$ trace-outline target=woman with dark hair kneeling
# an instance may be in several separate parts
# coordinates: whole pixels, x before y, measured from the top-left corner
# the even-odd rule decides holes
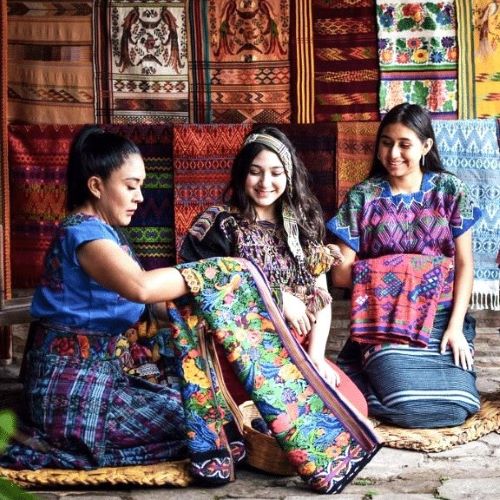
[[[331,271],[334,283],[338,287],[352,287],[351,337],[338,357],[338,364],[355,380],[367,399],[370,416],[402,427],[417,428],[456,426],[480,409],[473,368],[473,343],[475,335],[475,321],[467,312],[472,287],[473,269],[471,226],[480,218],[480,210],[474,205],[466,185],[456,176],[446,172],[442,167],[430,118],[427,112],[419,106],[405,103],[392,108],[381,122],[377,136],[372,170],[368,179],[353,187],[335,217],[326,226],[338,239],[345,260]]]

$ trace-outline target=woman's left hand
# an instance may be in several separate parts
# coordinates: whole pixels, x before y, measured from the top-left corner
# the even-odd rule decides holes
[[[335,388],[340,382],[339,376],[337,373],[326,360],[325,357],[317,358],[310,356],[316,368],[319,373],[325,380],[328,384]]]
[[[473,364],[473,357],[469,346],[461,328],[450,326],[448,326],[444,333],[441,343],[441,354],[445,353],[448,344],[453,354],[454,362],[456,366],[460,366],[465,370],[472,370]]]

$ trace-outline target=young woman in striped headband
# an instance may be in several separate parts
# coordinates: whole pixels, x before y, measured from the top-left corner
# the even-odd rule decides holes
[[[288,138],[277,127],[267,126],[249,134],[233,162],[230,180],[223,197],[224,205],[209,207],[194,223],[184,241],[181,250],[181,258],[187,262],[218,256],[242,257],[251,261],[259,267],[269,282],[291,330],[307,352],[320,374],[342,393],[366,416],[366,402],[361,393],[340,369],[325,359],[325,349],[331,321],[331,297],[327,289],[326,272],[343,258],[335,245],[323,246],[324,224],[321,206],[310,189],[308,172]],[[239,403],[249,398],[226,361],[220,356],[226,382],[234,399]]]

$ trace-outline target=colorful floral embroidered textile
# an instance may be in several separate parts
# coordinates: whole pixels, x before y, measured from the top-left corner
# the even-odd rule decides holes
[[[458,50],[456,36],[455,2],[451,0],[403,2],[377,0],[378,45],[380,70],[380,112],[385,113],[394,106],[402,102],[409,102],[423,106],[436,117],[452,119],[457,117],[457,66]]]
[[[303,479],[315,490],[326,493],[339,492],[375,454],[380,443],[367,421],[362,417],[332,388],[320,377],[298,343],[288,331],[284,319],[273,301],[267,283],[258,270],[250,263],[241,259],[219,258],[178,266],[194,296],[195,304],[192,312],[170,305],[170,313],[174,323],[172,335],[176,347],[181,355],[185,383],[183,388],[188,444],[193,460],[193,473],[198,476],[208,474],[222,478],[231,472],[231,460],[227,445],[227,440],[221,431],[224,409],[213,389],[211,368],[201,361],[196,338],[201,330],[199,317],[203,316],[239,377],[282,448]],[[210,460],[210,455],[217,457],[218,461]]]
[[[353,269],[353,284],[351,318],[351,339],[359,343],[376,344],[386,342],[403,343],[423,347],[427,346],[438,304],[442,300],[449,302],[452,297],[454,274],[453,258],[408,254],[395,254],[376,258],[360,260],[355,263]]]

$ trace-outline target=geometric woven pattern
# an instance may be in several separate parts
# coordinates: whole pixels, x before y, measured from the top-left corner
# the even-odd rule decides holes
[[[223,0],[190,0],[187,4],[190,31],[189,35],[190,51],[192,59],[190,66],[190,123],[240,123],[244,122],[269,123],[289,123],[291,114],[290,95],[290,68],[288,43],[289,29],[289,0],[269,0],[258,2]]]
[[[51,242],[56,229],[65,213],[66,177],[67,158],[71,142],[80,126],[24,125],[10,125],[9,130],[9,152],[11,211],[12,285],[16,288],[33,288],[38,284],[42,272],[44,256]],[[168,125],[116,126],[108,125],[103,128],[131,138],[138,146],[143,156],[147,176],[143,189],[144,201],[140,204],[132,222],[125,230],[145,269],[174,264],[172,167],[172,125]]]
[[[9,104],[8,108],[10,123],[22,123],[81,124],[93,122],[94,91],[92,61],[92,1],[57,0],[59,1],[9,1],[8,35],[9,41],[8,73],[9,85]]]
[[[474,280],[472,302],[473,308],[500,310],[500,270],[496,261],[500,239],[500,153],[497,137],[497,124],[495,119],[475,119],[473,120],[438,120],[433,122],[438,147],[444,167],[465,182],[468,187],[475,204],[482,209],[482,218],[472,227],[474,263]]]
[[[336,152],[336,173],[337,177],[336,206],[339,207],[349,189],[356,184],[367,178],[373,160],[376,134],[379,124],[378,122],[339,122],[338,126]]]
[[[174,168],[175,237],[177,253],[187,231],[197,215],[212,205],[221,203],[222,192],[228,181],[232,162],[235,156],[243,143],[244,138],[251,128],[249,124],[226,125],[203,125],[175,126],[173,144]]]
[[[316,122],[335,121],[366,121],[379,119],[378,106],[379,68],[377,49],[376,24],[374,16],[375,0],[362,0],[355,2],[348,0],[339,0],[335,2],[313,2],[312,18],[314,43],[314,68],[315,104],[314,117]]]
[[[155,125],[106,125],[102,128],[130,138],[139,147],[145,164],[146,176],[142,189],[144,200],[138,207],[129,226],[123,228],[143,266],[146,270],[173,265],[175,261],[174,236],[173,173],[172,147],[173,137],[173,124]]]

